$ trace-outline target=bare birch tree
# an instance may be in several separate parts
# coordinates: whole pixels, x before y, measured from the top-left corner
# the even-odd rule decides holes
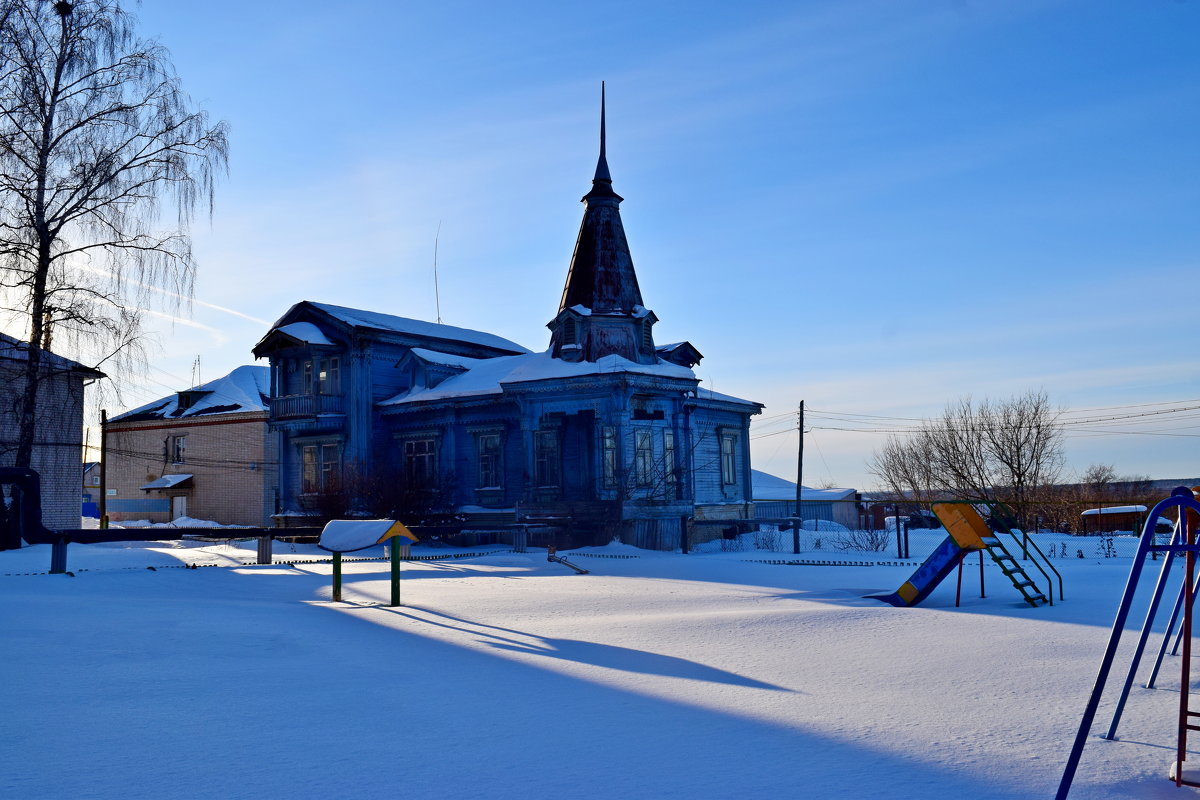
[[[868,469],[881,480],[883,487],[899,496],[926,503],[937,493],[986,502],[1001,500],[1015,504],[1018,515],[1025,516],[1037,492],[1058,480],[1063,460],[1062,430],[1058,422],[1059,413],[1043,392],[1030,392],[1005,400],[976,402],[968,397],[949,404],[939,418],[925,422],[910,435],[890,438],[868,461]]]
[[[136,37],[133,18],[114,0],[59,0],[0,0],[0,293],[7,311],[22,324],[29,351],[18,409],[20,428],[14,464],[28,467],[34,445],[37,386],[51,338],[76,337],[102,360],[125,351],[138,340],[142,308],[150,304],[186,302],[191,297],[195,268],[187,228],[198,205],[212,208],[214,178],[227,164],[227,130],[224,122],[211,123],[204,112],[191,107],[162,45]]]

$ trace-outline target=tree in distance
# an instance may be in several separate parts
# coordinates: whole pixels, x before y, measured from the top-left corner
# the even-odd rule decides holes
[[[969,396],[948,404],[940,417],[923,422],[918,429],[907,435],[890,437],[868,462],[868,470],[879,478],[885,490],[923,505],[945,496],[987,502],[1002,501],[1013,505],[1023,527],[1037,493],[1057,482],[1063,465],[1063,435],[1058,420],[1061,412],[1052,407],[1046,393],[1032,390],[1007,400],[974,402]]]

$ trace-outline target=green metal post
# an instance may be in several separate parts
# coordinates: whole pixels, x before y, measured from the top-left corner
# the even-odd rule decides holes
[[[390,607],[397,607],[401,606],[400,597],[400,537],[394,536],[390,541],[391,569],[391,600]]]
[[[336,551],[333,555],[333,592],[332,601],[341,601],[342,598],[341,593],[342,586],[341,553]]]

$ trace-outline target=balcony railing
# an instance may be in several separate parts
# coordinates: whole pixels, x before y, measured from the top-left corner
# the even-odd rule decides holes
[[[301,395],[278,396],[272,399],[271,413],[272,419],[281,419],[311,417],[321,414],[345,414],[345,403],[344,396],[339,395],[305,394]]]

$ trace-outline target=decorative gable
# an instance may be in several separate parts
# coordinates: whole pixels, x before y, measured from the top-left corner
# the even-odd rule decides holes
[[[464,373],[482,360],[438,352],[422,348],[413,348],[405,353],[397,362],[396,366],[401,376],[401,388],[405,390],[433,388],[449,378]]]

